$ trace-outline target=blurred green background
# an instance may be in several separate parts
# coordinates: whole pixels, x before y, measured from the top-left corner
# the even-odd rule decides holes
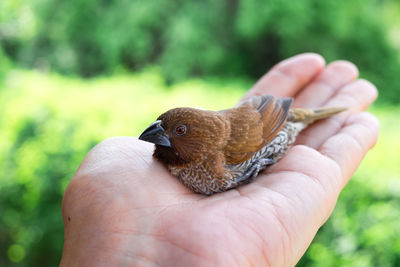
[[[298,53],[312,51],[322,54],[327,60],[344,59],[352,61],[359,67],[361,75],[376,84],[380,94],[379,99],[371,110],[381,121],[381,135],[378,144],[369,154],[342,194],[332,216],[322,228],[298,266],[400,266],[400,106],[400,3],[396,0],[304,0],[300,1],[270,0],[170,1],[106,0],[0,0],[0,266],[57,266],[61,257],[63,241],[63,227],[61,215],[61,202],[63,193],[75,171],[87,152],[96,144],[107,137],[122,135],[136,136],[164,110],[178,106],[199,106],[209,109],[221,109],[231,107],[251,85],[276,62]]]

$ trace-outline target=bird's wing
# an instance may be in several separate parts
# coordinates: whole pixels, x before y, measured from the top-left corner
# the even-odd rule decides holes
[[[262,95],[253,97],[232,109],[219,111],[225,115],[230,122],[231,128],[230,138],[227,143],[224,149],[226,164],[237,164],[245,161],[249,159],[259,150],[270,142],[282,128],[287,119],[290,106],[292,102],[292,98],[276,98],[270,95]]]

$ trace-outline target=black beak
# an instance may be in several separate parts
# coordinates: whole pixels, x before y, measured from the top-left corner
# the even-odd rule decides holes
[[[167,147],[171,147],[171,144],[169,138],[164,129],[161,125],[161,121],[157,120],[150,125],[139,137],[139,139],[145,141],[159,145]]]

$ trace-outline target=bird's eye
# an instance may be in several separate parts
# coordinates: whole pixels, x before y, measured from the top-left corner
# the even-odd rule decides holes
[[[183,136],[182,135],[186,134],[187,128],[185,125],[178,125],[175,129],[175,134],[179,136]]]

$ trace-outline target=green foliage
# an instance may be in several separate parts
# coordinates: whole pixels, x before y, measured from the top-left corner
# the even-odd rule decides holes
[[[242,80],[191,80],[167,87],[158,69],[150,69],[137,75],[121,75],[111,78],[100,77],[92,80],[72,79],[53,74],[46,75],[35,72],[13,70],[7,74],[4,88],[0,92],[0,179],[0,266],[53,266],[58,264],[61,256],[63,240],[61,209],[62,195],[74,172],[86,154],[95,144],[108,137],[119,135],[136,136],[163,111],[176,106],[197,106],[209,109],[222,109],[232,106],[251,84]],[[397,122],[400,115],[399,108],[381,108],[372,110],[380,118],[382,129],[381,138],[341,195],[333,215],[321,229],[310,248],[298,266],[397,266],[400,262],[400,245],[398,237],[400,233],[400,186],[398,158],[400,143],[397,137],[400,130]]]
[[[0,87],[1,85],[1,83],[6,75],[7,71],[10,69],[11,65],[11,63],[7,57],[5,56],[3,51],[0,45]],[[0,88],[1,91],[1,87]]]
[[[0,6],[0,20],[5,21],[0,26],[0,42],[9,56],[24,65],[45,69],[50,68],[62,73],[89,76],[105,73],[112,73],[121,68],[139,70],[150,64],[160,65],[167,81],[178,81],[195,76],[242,76],[256,78],[263,74],[268,68],[281,59],[303,52],[313,51],[323,54],[329,61],[340,58],[351,60],[358,65],[363,76],[373,81],[380,88],[382,102],[400,103],[400,72],[399,49],[395,50],[394,45],[400,46],[391,31],[399,28],[400,4],[395,1],[357,0],[352,1],[336,0],[305,0],[299,1],[273,0],[171,1],[165,0],[153,1],[131,0],[73,0],[67,1],[45,0],[3,0]]]

